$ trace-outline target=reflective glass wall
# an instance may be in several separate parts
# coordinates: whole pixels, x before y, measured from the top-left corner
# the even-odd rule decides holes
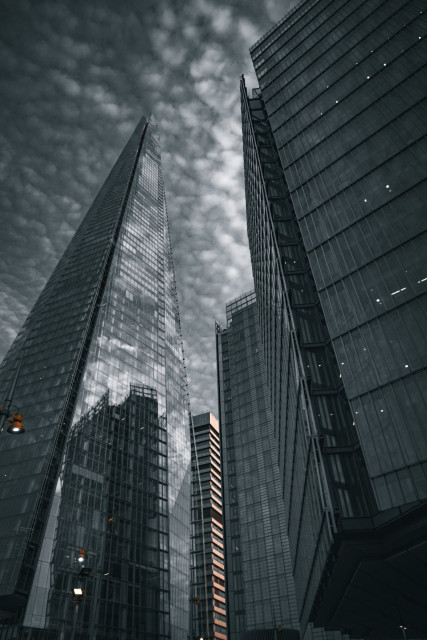
[[[50,571],[53,584],[47,600],[46,619],[49,626],[64,636],[72,618],[76,637],[92,639],[113,637],[154,639],[166,637],[165,622],[169,614],[169,567],[165,560],[168,550],[167,457],[161,452],[167,444],[167,426],[164,419],[159,418],[156,392],[152,388],[131,386],[130,393],[121,405],[110,405],[108,391],[96,406],[78,421],[68,443],[61,481],[58,521],[53,548],[53,561]],[[37,623],[31,601],[25,626]],[[83,597],[70,600],[70,593],[77,588],[82,588]]]
[[[318,566],[309,574],[297,571],[297,601],[316,624],[349,630],[356,637],[399,637],[405,619],[421,636],[426,632],[419,557],[410,567],[404,560],[413,552],[425,556],[424,530],[427,505],[425,420],[427,416],[425,386],[427,343],[424,329],[427,311],[426,282],[427,223],[423,210],[425,198],[426,119],[425,115],[426,13],[421,1],[309,0],[301,2],[251,48],[260,87],[250,98],[242,90],[242,102],[248,229],[279,460],[283,465],[285,498],[289,491],[289,508],[298,516],[298,504],[307,518],[289,522],[291,556],[297,568],[303,544]],[[314,522],[314,531],[331,508],[330,537],[304,535],[299,523]],[[302,464],[309,439],[318,465]],[[324,481],[331,502],[319,500],[318,486]],[[307,404],[295,402],[303,395]]]
[[[281,485],[267,392],[264,383],[264,370],[255,299],[252,291],[227,305],[227,328],[217,327],[217,342],[220,418],[223,470],[228,626],[229,640],[243,638],[248,631],[278,631],[280,627],[300,631],[289,553],[284,504],[281,495]]]
[[[357,0],[310,0],[301,4],[252,47],[251,51],[267,113],[328,328],[360,441],[377,504],[381,510],[427,499],[426,374],[427,348],[425,328],[427,319],[427,240],[424,208],[427,192],[425,176],[427,118],[425,83],[427,13],[422,0]]]
[[[310,623],[305,629],[301,626],[296,592],[294,571],[288,535],[288,526],[284,495],[286,491],[279,468],[277,444],[274,433],[269,390],[266,384],[266,373],[256,297],[254,292],[249,292],[227,304],[227,327],[217,327],[217,352],[223,475],[225,548],[226,552],[227,604],[230,640],[283,638],[290,640],[302,637],[306,640],[341,640],[341,634],[313,628]],[[301,532],[301,546],[303,537],[311,536],[312,529]]]
[[[277,169],[275,144],[266,118],[257,116],[262,100],[256,95],[249,100],[242,80],[242,107],[247,225],[262,341],[278,461],[281,473],[287,527],[299,613],[303,631],[308,623],[312,604],[332,546],[339,505],[346,506],[339,493],[339,475],[331,485],[327,471],[328,459],[322,455],[322,424],[314,403],[321,398],[314,395],[309,378],[309,361],[303,358],[289,281],[285,274],[286,263],[296,264],[296,256],[289,261],[288,252],[298,250],[298,238],[293,239],[293,213],[285,182]],[[298,285],[300,293],[312,293],[306,268],[299,270],[306,282]],[[330,394],[322,394],[327,406],[334,398],[339,402],[339,388],[332,389]],[[311,322],[311,314],[316,312],[316,304],[308,300],[307,317],[311,326],[316,326],[316,317]],[[333,371],[335,363],[325,359],[325,368]],[[352,475],[347,474],[346,483],[342,483],[347,490]],[[271,181],[268,174],[272,167],[276,172]],[[278,243],[279,235],[282,241],[286,229],[287,242]]]
[[[5,393],[18,363],[20,369],[14,400],[26,416],[27,432],[19,442],[3,439],[1,444],[10,463],[11,482],[8,485],[12,500],[4,532],[16,531],[20,537],[4,547],[3,552],[16,573],[3,574],[4,608],[10,608],[10,624],[23,621],[23,629],[61,628],[67,634],[82,634],[75,637],[88,638],[88,633],[97,633],[97,625],[106,625],[102,637],[179,638],[188,631],[190,448],[188,431],[188,407],[174,272],[168,231],[157,126],[153,120],[142,119],[29,317],[2,366]],[[121,554],[130,560],[127,570],[121,569],[104,577],[112,583],[104,587],[104,578],[94,578],[95,585],[78,613],[66,613],[65,603],[60,615],[52,588],[64,578],[58,568],[65,565],[72,546],[76,555],[82,547],[97,576],[103,569],[108,523],[111,516],[118,539],[114,541],[114,551],[109,541],[111,558]],[[116,514],[102,501],[96,527],[103,543],[83,523],[76,540],[63,541],[65,513],[74,513],[77,521],[84,516],[77,502],[83,494],[67,489],[70,477],[77,483],[97,479],[91,474],[109,475],[112,458],[107,449],[110,444],[118,466]],[[151,596],[158,599],[160,615],[151,618],[157,626],[149,629],[148,617],[140,616],[131,634],[123,613],[109,620],[99,612],[93,613],[94,589],[103,595],[107,607],[124,601],[124,592],[130,586],[129,597],[136,608],[139,598],[131,585],[155,571],[158,588]],[[154,548],[152,539],[139,559],[127,555],[131,545],[132,533],[124,535],[129,520],[139,510],[139,500],[151,493],[157,509],[150,531],[156,531],[159,552],[147,562],[146,549]],[[135,461],[141,462],[152,448],[152,471],[140,473],[129,466],[125,472],[117,456],[124,458],[127,446],[134,446],[138,422],[138,430],[157,429],[155,449],[142,440]],[[132,388],[151,389],[156,403],[139,423],[126,408],[136,393]],[[96,472],[90,455],[69,472],[76,445],[96,446],[100,459]],[[115,429],[110,412],[122,413],[123,426],[134,444],[120,444],[121,434],[113,437]],[[121,502],[131,479],[139,479],[144,487],[140,495]],[[94,432],[90,416],[97,414],[96,436],[82,435],[88,430]],[[109,395],[102,420],[99,417],[99,401]],[[26,476],[21,483],[13,482],[17,472]],[[21,557],[9,545],[19,545]],[[153,606],[146,602],[142,610],[150,611]]]

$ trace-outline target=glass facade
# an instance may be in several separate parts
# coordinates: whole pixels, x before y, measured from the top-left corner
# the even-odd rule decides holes
[[[427,312],[427,254],[426,220],[422,207],[426,197],[425,166],[426,151],[425,50],[426,15],[421,1],[305,0],[250,49],[260,86],[249,98],[242,80],[242,110],[248,231],[276,447],[281,474],[299,613],[303,625],[312,620],[316,625],[348,630],[353,637],[398,637],[405,623],[424,637],[426,630],[420,571],[403,561],[402,550],[424,563],[425,543],[412,527],[425,527],[427,514],[426,395],[427,342],[424,330]]]
[[[192,594],[192,629],[194,638],[208,638],[212,640],[227,640],[225,567],[223,524],[222,483],[219,424],[215,417],[209,412],[192,417],[192,541],[191,566],[192,578],[191,582]]]
[[[229,640],[268,639],[340,640],[341,634],[313,628],[310,624],[301,632],[288,534],[283,485],[279,470],[277,446],[275,442],[258,315],[258,309],[254,292],[249,292],[227,304],[227,328],[217,327],[217,353],[223,471],[224,520],[226,556],[227,606],[229,621]]]
[[[425,392],[427,349],[424,327],[427,321],[427,222],[423,210],[427,192],[425,169],[426,153],[426,96],[424,79],[427,56],[425,35],[427,20],[423,1],[307,1],[251,49],[265,106],[294,208],[344,385],[350,403],[376,501],[381,510],[427,499],[427,438],[424,426],[427,415]]]
[[[257,299],[275,437],[282,480],[285,510],[298,605],[303,631],[308,622],[314,598],[332,546],[337,514],[350,515],[370,515],[363,489],[363,477],[359,478],[357,437],[328,338],[325,334],[324,321],[307,261],[301,248],[293,209],[286,183],[281,172],[276,149],[260,95],[249,99],[242,84],[242,103],[248,233]],[[353,496],[352,485],[357,485],[357,493]]]
[[[96,406],[77,422],[68,443],[61,481],[61,497],[50,572],[54,582],[47,603],[46,620],[63,635],[74,610],[76,634],[91,639],[113,637],[155,639],[169,636],[165,623],[169,615],[169,564],[167,560],[169,547],[169,527],[167,489],[167,423],[159,415],[156,391],[148,387],[131,386],[130,394],[121,405],[110,405],[108,391]],[[77,611],[69,595],[74,587],[82,587],[84,595]],[[26,627],[40,621],[29,605],[30,613],[25,621]]]
[[[260,345],[254,292],[244,295],[227,305],[227,328],[217,328],[218,374],[223,471],[227,593],[229,640],[239,640],[248,631],[273,631],[282,628],[299,630],[298,615],[290,565],[289,551],[276,450],[273,439],[272,424],[263,376],[263,360]]]
[[[1,435],[0,459],[2,470],[0,529],[0,609],[6,611],[5,639],[13,625],[23,637],[56,637],[94,638],[98,632],[102,638],[181,638],[188,629],[190,458],[188,404],[179,317],[162,176],[157,124],[143,118],[126,146],[4,360],[0,372],[1,398],[6,397],[18,366],[19,370],[13,401],[25,416],[27,431],[19,440]],[[78,549],[85,549],[93,574],[77,615],[62,592],[72,579]],[[137,587],[143,573],[158,585],[146,601],[147,589]],[[135,528],[142,526],[143,540],[135,547]],[[137,480],[142,483],[140,493],[132,493],[130,483]],[[117,614],[128,588],[129,607]],[[123,431],[118,435],[114,415],[121,415]],[[107,559],[117,567],[101,577]],[[156,597],[162,614],[151,615]],[[155,539],[160,541],[157,553],[151,557]],[[158,434],[142,437],[136,429]],[[75,530],[64,523],[75,517]],[[149,514],[149,523],[138,512]],[[51,630],[51,636],[37,629]],[[100,594],[99,607],[94,594]]]

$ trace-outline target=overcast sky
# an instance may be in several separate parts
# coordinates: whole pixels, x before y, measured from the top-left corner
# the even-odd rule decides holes
[[[252,280],[245,223],[239,88],[239,75],[244,74],[249,87],[257,86],[248,48],[295,5],[295,0],[229,0],[12,0],[0,0],[0,217],[0,360],[4,355],[140,117],[153,111],[160,125],[163,167],[193,412],[217,411],[214,320],[223,321],[225,302],[252,288]]]

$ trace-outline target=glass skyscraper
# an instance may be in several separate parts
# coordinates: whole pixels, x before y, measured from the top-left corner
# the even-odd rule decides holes
[[[6,356],[0,370],[0,398],[6,398],[16,377],[13,401],[24,415],[27,432],[18,438],[2,433],[0,439],[1,486],[0,541],[0,585],[1,637],[93,639],[184,638],[188,632],[190,509],[190,452],[187,385],[183,361],[181,333],[161,167],[158,127],[154,120],[142,118]],[[71,588],[80,587],[84,594],[74,603]]]
[[[226,562],[227,605],[229,640],[297,640],[302,637],[306,640],[341,640],[341,634],[313,628],[311,624],[301,633],[288,535],[282,479],[279,470],[277,449],[274,438],[272,418],[255,293],[249,291],[226,305],[227,326],[222,328],[217,324],[217,357],[223,473],[224,521]]]
[[[229,640],[245,639],[247,632],[270,632],[272,640],[279,628],[293,630],[298,639],[299,623],[292,575],[289,571],[290,561],[284,510],[276,451],[273,439],[271,415],[267,402],[255,296],[252,291],[227,304],[227,327],[217,327],[217,347],[220,419],[222,448],[227,599]]]
[[[242,105],[248,232],[278,458],[281,471],[298,606],[303,627],[310,620],[320,626],[347,630],[355,637],[400,637],[405,626],[417,638],[427,633],[425,612],[426,582],[423,571],[427,550],[421,530],[427,525],[427,401],[426,397],[427,243],[425,207],[426,112],[425,71],[426,14],[420,1],[307,0],[301,3],[252,47],[251,52],[260,87],[249,97],[242,80]]]

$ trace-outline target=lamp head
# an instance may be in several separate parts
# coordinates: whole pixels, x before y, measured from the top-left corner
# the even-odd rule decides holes
[[[7,430],[8,433],[15,434],[21,434],[25,432],[25,429],[22,422],[23,417],[22,414],[16,413],[18,414],[12,414],[12,420]]]

